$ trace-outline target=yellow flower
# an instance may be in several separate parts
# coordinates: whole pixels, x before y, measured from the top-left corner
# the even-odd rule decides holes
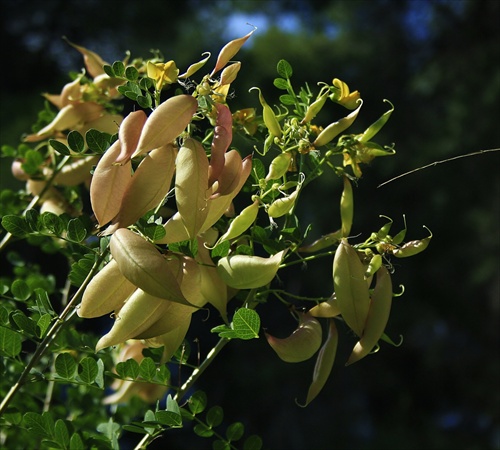
[[[179,70],[176,66],[175,62],[172,60],[165,63],[154,63],[148,60],[147,67],[147,73],[148,77],[155,81],[155,88],[158,92],[166,84],[172,84],[176,82],[179,74]]]

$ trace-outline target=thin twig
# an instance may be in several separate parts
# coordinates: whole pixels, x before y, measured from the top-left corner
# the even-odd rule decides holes
[[[403,177],[411,174],[418,171],[438,165],[444,163],[459,159],[486,153],[500,151],[500,148],[496,148],[490,149],[481,150],[474,152],[449,158],[444,160],[437,161],[401,174],[377,186],[379,188],[391,182]]]

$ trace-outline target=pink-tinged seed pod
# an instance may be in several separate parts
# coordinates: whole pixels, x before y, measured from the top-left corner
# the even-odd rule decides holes
[[[312,308],[308,312],[312,317],[328,318],[332,318],[337,316],[341,314],[335,294],[331,294],[333,295],[326,301],[320,303]]]
[[[147,119],[145,112],[141,110],[139,110],[129,114],[123,121],[120,126],[118,133],[118,138],[121,145],[121,151],[115,161],[115,164],[122,164],[128,161],[136,150],[144,125]]]

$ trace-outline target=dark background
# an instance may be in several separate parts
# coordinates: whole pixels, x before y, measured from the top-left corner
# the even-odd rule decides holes
[[[360,132],[387,109],[382,100],[387,97],[397,108],[376,141],[386,145],[395,142],[397,154],[366,167],[360,185],[355,191],[356,214],[353,232],[365,235],[385,223],[378,214],[391,216],[398,231],[406,214],[409,238],[426,237],[425,224],[435,234],[428,251],[400,263],[394,276],[394,284],[405,284],[406,294],[396,299],[388,331],[391,336],[405,335],[402,347],[383,346],[380,353],[348,368],[342,366],[353,342],[341,342],[337,364],[322,394],[306,410],[297,406],[307,391],[314,361],[293,365],[278,361],[263,339],[231,344],[219,355],[220,361],[208,370],[198,387],[207,391],[210,403],[223,406],[228,421],[241,420],[249,432],[261,435],[268,450],[376,449],[500,449],[499,354],[499,237],[500,153],[488,153],[461,159],[416,172],[377,189],[378,184],[407,171],[448,158],[499,146],[500,107],[500,2],[496,0],[414,1],[403,0],[339,1],[183,1],[47,0],[43,1],[1,0],[1,144],[17,145],[20,135],[28,131],[43,103],[41,92],[57,93],[68,80],[66,72],[82,68],[81,56],[62,40],[63,36],[102,55],[109,63],[122,58],[129,49],[134,57],[148,57],[151,48],[158,48],[182,69],[199,60],[203,51],[212,51],[211,65],[223,44],[250,31],[247,21],[259,27],[237,56],[243,67],[234,85],[237,95],[233,107],[259,106],[255,92],[248,93],[249,87],[260,86],[270,104],[279,93],[272,84],[278,59],[287,59],[294,69],[294,86],[339,78],[361,92],[365,103],[352,132]],[[305,217],[315,223],[315,237],[338,229],[338,200],[341,190],[337,180],[321,182],[305,191]],[[331,288],[330,264],[323,261],[310,265],[293,289],[304,295],[329,295]],[[157,447],[175,449],[209,448],[211,444],[184,431],[169,434]],[[199,338],[202,352],[209,350],[212,338],[199,318],[189,335]],[[273,305],[263,308],[263,327],[275,332]],[[1,187],[10,185],[8,160],[1,160]],[[297,281],[300,269],[285,274],[285,279]],[[332,208],[317,206],[331,199]]]

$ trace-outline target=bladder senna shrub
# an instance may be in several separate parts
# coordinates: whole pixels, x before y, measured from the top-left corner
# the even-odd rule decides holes
[[[211,54],[180,70],[174,60],[129,58],[109,64],[91,50],[72,44],[84,57],[85,70],[54,94],[46,94],[47,105],[34,129],[17,148],[3,146],[3,155],[12,158],[12,175],[26,183],[25,191],[3,193],[3,252],[14,238],[64,256],[71,267],[60,313],[55,311],[59,293],[42,283],[33,290],[24,278],[2,286],[0,352],[10,370],[0,411],[8,425],[2,433],[2,442],[13,448],[31,448],[18,429],[37,429],[51,448],[89,448],[94,446],[97,432],[108,448],[118,448],[118,437],[124,428],[143,433],[137,448],[143,448],[165,430],[181,426],[205,409],[206,399],[202,393],[192,395],[186,407],[178,404],[228,341],[261,337],[261,304],[276,301],[285,317],[291,313],[297,324],[287,337],[274,337],[274,324],[269,321],[261,349],[277,353],[276,364],[301,362],[317,357],[306,405],[319,395],[334,366],[338,341],[358,336],[347,364],[361,360],[390,338],[384,334],[392,303],[392,259],[416,255],[427,247],[432,236],[404,243],[406,228],[391,237],[392,218],[375,233],[355,222],[354,195],[362,173],[361,166],[379,157],[394,155],[394,149],[372,141],[394,111],[394,105],[362,133],[348,133],[361,112],[362,96],[340,80],[312,80],[304,87],[293,86],[293,69],[287,61],[279,60],[274,86],[283,93],[277,106],[267,102],[271,95],[255,85],[247,88],[258,91],[258,104],[234,111],[229,91],[245,64],[233,59],[254,31],[223,46],[212,69],[204,71]],[[70,434],[53,396],[40,392],[42,384],[62,381],[79,385],[71,400],[91,394],[94,409],[100,418],[88,428],[75,419]],[[302,193],[320,177],[331,178],[332,191],[318,198],[316,208],[336,210],[340,218],[328,234],[311,242],[307,236],[313,224],[301,222]],[[221,338],[201,363],[190,358],[186,334],[194,317],[206,315],[208,310],[221,324],[210,330]],[[132,402],[135,395],[152,404],[169,390],[165,405],[146,412],[143,422],[123,423],[107,409],[96,410],[96,404]],[[216,436],[218,448],[226,448],[243,430],[237,423],[224,436],[211,430],[220,422],[216,410],[209,410],[206,419],[199,418],[194,431],[203,436]],[[171,359],[192,372],[184,385],[176,388],[167,365]],[[306,262],[314,259],[333,268],[332,276],[322,280],[308,271]],[[347,112],[320,122],[315,120],[328,101],[341,105]],[[106,330],[81,327],[83,321],[108,316]],[[310,297],[306,281],[313,279],[328,295],[324,298]],[[289,280],[288,266],[303,264],[302,279]],[[237,148],[237,134],[253,139],[253,149]],[[122,100],[134,102],[133,113],[118,114]],[[44,413],[26,411],[45,396]],[[245,448],[260,448],[261,440],[251,435]],[[26,365],[22,364],[23,352],[35,348]],[[108,385],[116,389],[116,394],[103,394]],[[354,237],[364,234],[370,237],[362,243]],[[308,86],[321,85],[317,93]],[[36,389],[28,382],[37,379]]]

